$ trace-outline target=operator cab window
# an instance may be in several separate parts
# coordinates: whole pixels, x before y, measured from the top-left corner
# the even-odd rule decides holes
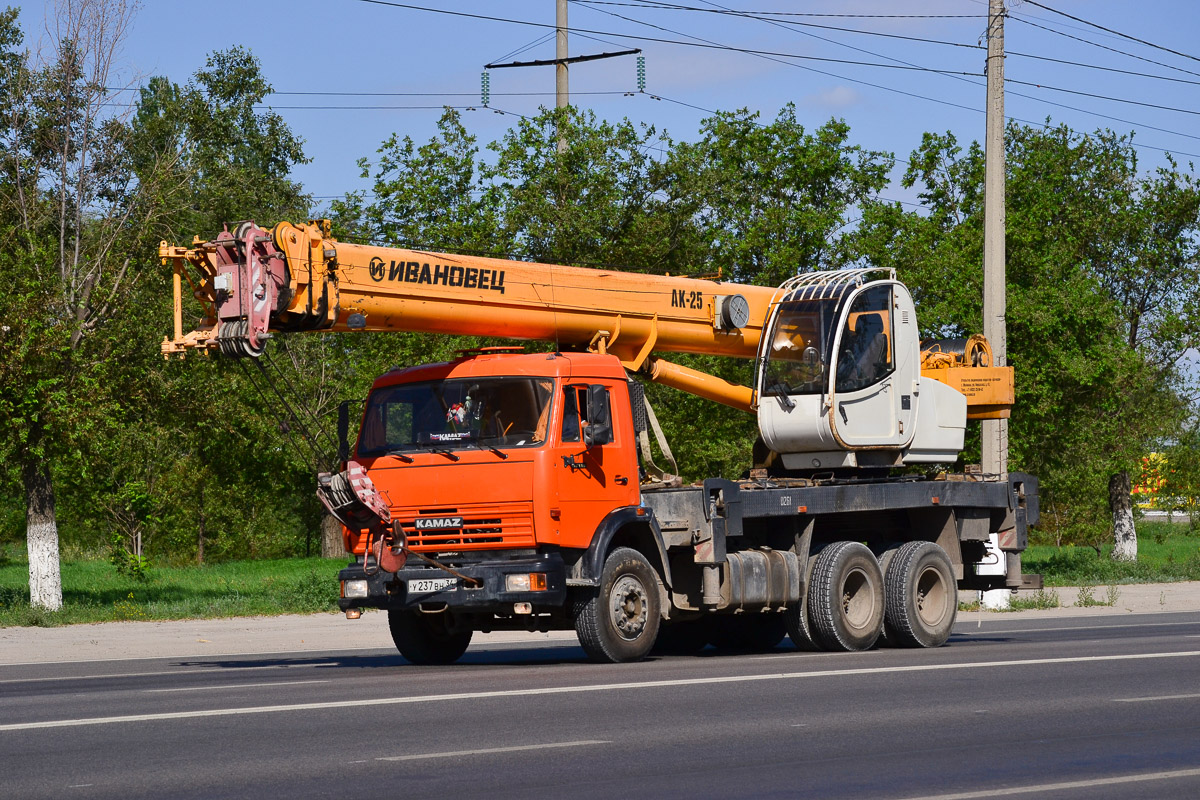
[[[894,370],[891,329],[892,286],[884,285],[865,290],[855,298],[851,307],[840,338],[836,384],[836,390],[840,392],[857,391],[879,382]]]

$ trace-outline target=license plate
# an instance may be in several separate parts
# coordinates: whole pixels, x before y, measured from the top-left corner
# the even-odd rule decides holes
[[[409,593],[433,593],[454,587],[458,580],[451,578],[445,579],[417,579],[408,581],[408,589]]]

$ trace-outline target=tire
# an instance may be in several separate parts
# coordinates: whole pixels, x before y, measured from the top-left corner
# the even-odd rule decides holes
[[[471,630],[461,631],[450,629],[448,612],[428,614],[401,608],[388,608],[389,627],[393,641],[401,655],[413,665],[426,666],[451,664],[458,660],[467,650],[473,634]]]
[[[576,632],[583,649],[593,661],[604,663],[638,661],[648,655],[656,640],[660,625],[660,600],[657,574],[642,554],[630,548],[618,547],[608,556],[603,566],[599,590],[577,597],[573,609]]]
[[[939,647],[949,639],[957,613],[957,586],[951,561],[943,549],[935,543],[924,541],[913,541],[900,546],[890,560],[885,576],[885,623],[889,642],[895,646],[912,647]]]
[[[807,570],[804,583],[804,593],[800,598],[800,605],[794,606],[783,612],[783,620],[787,628],[788,635],[791,639],[797,650],[804,650],[811,653],[823,649],[813,636],[812,625],[808,619],[808,591],[812,586],[813,567],[817,564],[817,556],[809,556]]]
[[[879,555],[878,559],[881,572],[884,576],[885,610],[884,625],[877,643],[878,647],[892,647],[897,646],[894,635],[889,629],[886,612],[887,596],[887,575],[890,562],[899,548],[893,547]]]
[[[757,653],[773,651],[788,633],[783,614],[759,614],[749,615],[742,615],[722,616],[711,618],[711,643],[719,650],[727,652]]]
[[[856,651],[870,649],[879,638],[884,623],[884,606],[883,577],[874,554],[863,543],[843,541],[829,545],[818,554],[809,591],[809,621],[814,638],[825,650]]]
[[[655,655],[693,655],[704,649],[709,643],[709,630],[706,624],[707,620],[699,619],[662,624],[651,652]]]

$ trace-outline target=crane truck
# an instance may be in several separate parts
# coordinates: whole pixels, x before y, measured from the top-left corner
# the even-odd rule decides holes
[[[398,651],[413,664],[450,664],[464,654],[475,631],[574,629],[587,656],[602,662],[638,661],[656,648],[683,653],[706,646],[772,649],[788,634],[800,649],[850,651],[888,645],[934,647],[948,641],[961,590],[1013,587],[1021,584],[1020,554],[1038,517],[1037,480],[1032,475],[939,471],[960,457],[968,419],[1007,418],[1013,401],[1013,369],[994,365],[986,339],[920,341],[912,293],[888,270],[865,268],[797,274],[778,288],[337,242],[324,220],[262,228],[249,221],[186,247],[162,243],[159,257],[174,270],[174,331],[161,345],[167,358],[196,350],[234,358],[259,356],[273,334],[292,331],[420,331],[554,343],[550,352],[526,353],[523,347],[483,347],[446,363],[400,366],[376,378],[353,436],[346,404],[339,415],[340,471],[318,476],[321,503],[344,525],[344,546],[355,560],[339,573],[341,611],[356,619],[364,608],[384,609]],[[737,479],[714,476],[688,484],[655,464],[650,435],[658,429],[642,380],[674,387],[755,414],[759,433],[749,470]],[[711,354],[755,360],[753,385],[742,387],[662,358],[667,353]],[[203,310],[194,329],[184,331],[184,282]]]

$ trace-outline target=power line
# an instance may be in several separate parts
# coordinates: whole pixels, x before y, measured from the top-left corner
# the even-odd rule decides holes
[[[571,0],[577,4],[627,6],[639,8],[690,11],[746,18],[783,26],[802,26],[848,33],[888,38],[976,50],[986,49],[981,45],[927,38],[838,26],[801,22],[777,18],[781,16],[799,16],[787,13],[738,11],[721,6],[709,8],[662,3],[651,5],[603,0]],[[1006,55],[1139,77],[1200,86],[1200,81],[1190,80],[1062,59],[1030,53],[1007,50]],[[904,61],[821,37],[816,37],[825,41],[883,58],[914,66]],[[806,15],[802,16],[836,16],[869,17],[877,15]],[[1172,67],[1153,61],[1148,61],[1161,66]],[[620,17],[632,21],[637,21],[627,17]],[[968,18],[977,18],[972,14]]]
[[[802,12],[747,11],[742,13],[760,15],[822,18],[902,19],[977,19],[979,15],[931,15],[909,14],[857,14]],[[617,2],[610,0],[571,0],[572,2],[599,5],[626,6],[650,9],[691,10],[708,11],[704,9],[662,2],[653,2],[649,0],[643,3]]]
[[[1032,22],[1020,15],[1010,13],[1009,17],[1026,25],[1101,49],[1158,66],[1195,76],[1200,76],[1200,73],[1151,59],[1118,49]]]
[[[755,55],[763,55],[802,60],[892,69],[963,75],[976,75],[980,73],[858,61],[806,55],[759,50],[699,41],[692,42],[615,32],[573,28],[572,32],[611,36],[634,40],[718,50]],[[383,0],[357,0],[364,3],[474,19],[543,28],[555,28],[550,24],[420,6]]]
[[[1200,62],[1200,57],[1195,56],[1153,43],[1069,14],[1047,6],[1034,0],[1025,0],[1031,5],[1098,29],[1110,34],[1133,41],[1140,44],[1191,60]]]
[[[715,8],[704,8],[672,5],[652,6],[635,6],[645,8],[659,8],[691,11],[761,20],[765,22],[775,22],[784,25],[807,27],[868,35],[881,37],[979,50],[984,48],[980,45],[933,39],[837,26],[783,19],[774,19],[777,15],[771,12],[753,12],[739,11],[719,6]],[[593,5],[633,5],[626,3],[618,3],[598,2],[598,0],[573,0],[576,4]]]
[[[1012,79],[1006,79],[1005,83],[1010,83],[1098,99],[1127,104],[1193,115],[1200,115],[1200,110],[1193,110],[1104,95],[1052,86],[1044,84]]]

